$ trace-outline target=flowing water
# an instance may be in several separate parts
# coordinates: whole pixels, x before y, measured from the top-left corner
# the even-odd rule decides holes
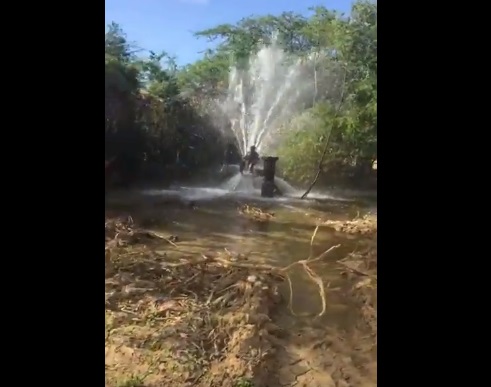
[[[295,372],[291,385],[335,386],[329,372],[324,378],[314,375],[321,368],[319,361],[324,359],[329,365],[340,364],[338,378],[349,385],[373,386],[374,384],[357,384],[347,371],[356,361],[360,347],[351,356],[345,352],[337,352],[330,358],[332,338],[323,329],[313,344],[309,344],[309,336],[293,328],[298,325],[319,324],[324,327],[345,330],[355,326],[358,313],[348,290],[354,285],[341,276],[338,261],[359,248],[368,238],[339,232],[326,227],[320,227],[312,247],[311,239],[317,224],[324,220],[348,220],[376,210],[376,201],[360,197],[355,193],[348,195],[331,192],[310,192],[308,201],[299,199],[303,192],[293,187],[281,178],[275,177],[275,183],[283,195],[277,198],[261,198],[260,193],[262,178],[246,173],[240,175],[238,166],[228,166],[233,175],[217,187],[175,186],[169,189],[157,189],[134,192],[112,192],[106,200],[106,216],[130,215],[139,226],[176,238],[177,247],[167,245],[155,253],[171,260],[189,259],[225,251],[238,260],[284,267],[294,262],[319,255],[331,246],[341,245],[313,268],[327,287],[327,310],[321,319],[303,319],[291,316],[288,312],[282,329],[292,331],[302,345],[297,346],[293,340],[282,368],[290,370],[310,357],[316,361],[307,364],[311,375],[307,382],[300,382],[299,376],[306,376],[304,371]],[[230,73],[228,95],[219,105],[228,122],[243,156],[253,144],[261,154],[273,154],[287,131],[295,130],[289,124],[294,116],[312,106],[317,97],[334,100],[340,89],[340,78],[336,68],[315,65],[320,53],[301,59],[289,57],[279,46],[273,44],[262,48],[251,59],[247,69],[233,68]],[[300,314],[316,314],[320,312],[321,302],[318,289],[300,267],[290,273],[293,289],[293,309]],[[266,222],[257,222],[240,214],[238,210],[244,204],[260,208],[265,211],[274,213],[274,217]],[[282,290],[288,298],[288,288],[286,282]]]
[[[227,250],[233,253],[240,253],[242,257],[250,262],[265,263],[282,267],[309,256],[311,236],[319,219],[346,220],[373,209],[373,203],[352,199],[334,199],[327,194],[316,200],[301,200],[284,197],[277,199],[261,198],[252,187],[252,176],[246,176],[251,179],[242,179],[243,190],[228,190],[224,188],[207,188],[177,187],[173,190],[153,190],[129,194],[114,194],[109,199],[110,207],[117,208],[120,213],[126,209],[136,222],[161,233],[179,237],[178,249],[166,249],[165,253],[169,258],[176,259]],[[332,245],[341,244],[340,248],[335,250],[317,269],[326,283],[330,283],[329,299],[329,310],[325,317],[330,324],[345,326],[352,320],[353,315],[342,292],[349,284],[340,276],[339,267],[336,262],[357,248],[361,238],[344,234],[322,227],[316,237],[312,252],[316,256]],[[312,313],[319,310],[320,306],[317,288],[309,282],[304,274],[298,271],[293,276],[295,290],[293,302],[296,311]],[[276,214],[271,221],[264,223],[255,222],[240,215],[237,210],[240,205],[246,203]]]

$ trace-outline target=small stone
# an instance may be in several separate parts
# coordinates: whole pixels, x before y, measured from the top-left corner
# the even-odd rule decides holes
[[[126,285],[125,287],[124,285],[122,292],[125,294],[131,295],[132,294],[142,294],[151,290],[153,289],[145,288],[138,288],[131,285]]]
[[[255,283],[257,281],[257,277],[255,275],[251,275],[247,277],[247,281],[251,283]]]

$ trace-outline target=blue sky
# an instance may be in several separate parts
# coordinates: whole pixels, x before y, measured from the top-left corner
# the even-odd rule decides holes
[[[113,21],[117,22],[127,34],[130,41],[136,43],[138,47],[159,52],[164,50],[170,54],[176,56],[179,64],[186,64],[194,61],[201,56],[200,52],[211,46],[205,39],[198,39],[193,36],[193,32],[212,27],[219,24],[236,22],[242,18],[252,15],[277,14],[286,11],[305,13],[310,6],[321,5],[347,13],[353,0],[187,0],[105,0],[105,19],[106,25]]]

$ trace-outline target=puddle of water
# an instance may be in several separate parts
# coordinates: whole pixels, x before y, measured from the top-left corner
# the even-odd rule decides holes
[[[300,198],[305,191],[293,190],[284,196],[273,198],[264,198],[260,196],[260,189],[251,187],[243,190],[232,190],[224,188],[179,186],[174,186],[169,189],[150,189],[141,191],[142,195],[179,198],[190,200],[206,200],[226,197],[229,198],[235,198],[252,199],[263,202],[306,202]],[[329,193],[312,192],[308,195],[310,200],[327,201],[333,201],[352,202],[356,200],[349,197],[343,197],[340,195]]]
[[[319,219],[347,220],[368,210],[361,202],[353,201],[326,200],[322,201],[303,201],[286,198],[276,199],[267,199],[243,193],[232,193],[222,189],[181,187],[173,190],[150,190],[134,197],[131,205],[128,197],[120,197],[118,202],[126,204],[134,220],[144,226],[160,232],[165,235],[177,235],[179,239],[179,248],[164,249],[170,259],[186,256],[194,256],[226,249],[233,253],[240,253],[250,262],[265,263],[281,267],[308,257],[311,252],[310,242],[312,234]],[[355,318],[343,294],[348,284],[340,275],[339,266],[336,262],[357,248],[360,238],[339,233],[327,228],[320,228],[317,234],[312,252],[315,257],[331,246],[341,244],[340,248],[334,251],[321,263],[312,266],[328,287],[327,294],[328,310],[321,322],[332,325],[344,326]],[[291,272],[294,289],[293,298],[294,309],[298,313],[319,313],[321,305],[317,287],[309,281],[302,269],[298,266]],[[237,211],[238,206],[244,203],[275,213],[275,217],[267,223],[257,223],[243,217]],[[188,201],[193,201],[193,206],[188,205]],[[288,292],[287,286],[283,291]]]

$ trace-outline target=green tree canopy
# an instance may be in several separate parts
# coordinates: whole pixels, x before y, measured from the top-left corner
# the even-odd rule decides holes
[[[105,59],[106,149],[107,157],[124,154],[135,172],[146,162],[151,161],[166,165],[175,164],[177,153],[186,158],[186,164],[197,167],[208,167],[220,161],[227,138],[223,136],[229,124],[217,108],[216,101],[227,96],[230,66],[246,69],[250,58],[263,45],[271,44],[273,38],[289,55],[286,60],[293,57],[309,58],[313,64],[308,69],[304,82],[312,82],[318,91],[311,103],[280,126],[282,140],[276,150],[280,158],[279,166],[285,178],[302,183],[309,181],[316,172],[317,164],[323,150],[325,141],[329,139],[328,151],[322,169],[323,175],[329,178],[336,174],[350,174],[359,178],[371,172],[371,166],[377,155],[377,4],[370,1],[356,1],[348,17],[323,7],[312,8],[308,17],[290,12],[279,14],[245,18],[234,24],[224,24],[194,33],[197,38],[215,42],[215,48],[206,51],[200,60],[182,67],[178,66],[175,58],[163,51],[159,53],[152,52],[145,58],[137,57],[138,50],[129,43],[121,27],[116,22],[109,25],[105,34]]]

